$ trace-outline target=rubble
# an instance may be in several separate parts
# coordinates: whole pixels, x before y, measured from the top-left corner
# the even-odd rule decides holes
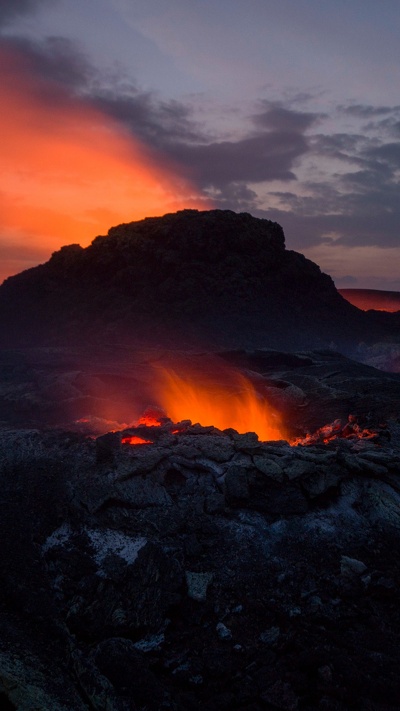
[[[15,708],[74,708],[159,710],[264,709],[368,708],[383,711],[396,708],[400,690],[398,678],[400,622],[397,601],[400,567],[394,554],[400,538],[400,443],[396,421],[385,423],[391,436],[364,441],[361,451],[353,439],[337,438],[325,444],[291,447],[286,442],[262,443],[253,436],[189,425],[173,436],[170,425],[161,426],[153,445],[139,446],[121,444],[125,431],[95,438],[60,431],[2,430],[0,455],[3,498],[7,503],[0,525],[3,543],[2,638],[0,653],[0,696]],[[8,455],[18,440],[19,456]],[[102,456],[112,441],[111,456]],[[6,648],[15,650],[12,663]]]

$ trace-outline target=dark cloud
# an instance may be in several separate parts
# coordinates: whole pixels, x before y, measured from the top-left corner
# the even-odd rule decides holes
[[[190,107],[178,102],[160,102],[151,94],[143,94],[131,88],[130,95],[121,96],[117,93],[93,94],[92,100],[96,106],[129,127],[133,133],[148,142],[150,147],[155,147],[169,158],[181,165],[201,187],[217,187],[236,185],[245,181],[260,182],[267,180],[294,180],[293,162],[308,150],[308,145],[302,134],[315,120],[315,115],[275,107],[253,117],[254,123],[259,127],[255,133],[250,125],[248,135],[235,141],[215,141],[194,121]],[[228,193],[220,198],[228,199]],[[229,195],[233,196],[230,188]]]
[[[23,63],[23,69],[31,77],[34,82],[39,82],[43,85],[47,82],[51,83],[51,90],[54,91],[56,84],[60,90],[66,91],[87,89],[94,80],[98,74],[74,42],[62,37],[49,37],[39,43],[20,37],[4,37],[0,38],[0,49],[17,59],[19,64]]]
[[[139,137],[160,160],[172,161],[201,188],[214,188],[227,191],[220,194],[221,201],[244,202],[244,184],[276,180],[289,181],[295,179],[294,163],[310,149],[303,133],[316,119],[316,115],[273,106],[268,107],[254,118],[247,135],[237,140],[214,140],[194,121],[191,107],[176,101],[161,101],[152,93],[139,91],[132,83],[115,80],[111,87],[109,79],[101,77],[74,44],[62,38],[53,37],[40,44],[20,38],[3,39],[2,46],[22,58],[27,72],[41,84],[40,89],[43,95],[50,84],[50,88],[43,100],[60,102],[56,89],[64,92],[64,100],[78,96],[92,106],[122,123],[135,137]]]
[[[221,189],[216,189],[212,188],[205,192],[213,202],[215,207],[221,209],[229,209],[238,212],[254,212],[257,208],[259,200],[257,193],[249,188],[245,183],[238,182],[226,185]]]
[[[26,38],[9,36],[0,38],[0,50],[13,60],[10,64],[11,70],[18,64],[18,72],[22,69],[41,96],[42,101],[49,103],[72,100],[78,97],[100,111],[119,121],[137,137],[143,139],[149,147],[159,149],[176,140],[201,142],[206,139],[197,125],[192,119],[190,107],[176,101],[161,101],[152,93],[138,90],[132,82],[126,82],[124,77],[113,74],[105,77],[93,66],[77,44],[63,37],[50,37],[40,42],[35,42]],[[2,63],[2,76],[7,70],[7,61]]]
[[[35,11],[39,6],[43,4],[44,0],[0,0],[0,26],[4,26],[19,16]]]
[[[338,106],[338,110],[343,113],[364,119],[373,117],[381,115],[390,114],[400,109],[400,105],[390,106],[373,106],[366,104],[365,105],[359,104],[351,104],[353,105],[343,106],[345,105]]]
[[[400,168],[400,142],[391,142],[369,150],[368,155],[372,158],[374,158],[381,163],[392,166],[395,170]]]
[[[260,113],[253,115],[253,120],[255,124],[272,130],[289,132],[294,133],[301,133],[305,131],[319,119],[320,115],[313,113],[301,112],[279,106],[270,105],[268,102],[263,102],[266,106],[266,110]]]
[[[326,180],[317,184],[307,183],[306,187],[311,194],[304,197],[293,193],[271,193],[271,197],[278,197],[282,203],[282,208],[272,208],[262,213],[257,209],[257,215],[268,217],[281,223],[289,240],[291,247],[299,249],[325,243],[330,243],[336,246],[359,246],[398,247],[400,240],[400,207],[398,197],[398,184],[394,181],[378,181],[374,172],[358,174],[356,182],[352,173],[337,177],[336,186]]]
[[[150,92],[141,92],[132,85],[121,93],[100,89],[96,92],[92,92],[90,100],[93,105],[113,118],[123,123],[134,135],[143,139],[152,147],[168,150],[168,147],[177,141],[186,142],[205,142],[207,138],[192,117],[191,108],[177,101],[160,101]]]
[[[364,135],[349,133],[336,133],[331,135],[315,134],[309,138],[310,147],[317,156],[326,156],[342,160],[346,160],[359,161],[359,154],[361,147],[367,139]]]
[[[278,198],[282,206],[266,212],[282,224],[295,248],[302,248],[330,242],[338,247],[349,246],[372,246],[386,248],[400,246],[400,211],[398,170],[400,166],[400,142],[386,142],[377,143],[377,139],[357,134],[342,134],[316,135],[309,139],[317,165],[321,157],[338,159],[344,163],[358,165],[357,169],[339,173],[330,171],[327,178],[317,182],[302,182],[302,187],[306,189],[306,195],[286,191],[270,193],[272,200]]]
[[[255,183],[273,180],[293,181],[296,177],[292,169],[294,161],[307,152],[308,146],[304,137],[298,134],[281,131],[270,131],[236,141],[228,141],[214,142],[206,145],[176,144],[171,147],[171,155],[189,170],[194,178],[204,187],[210,186],[221,187],[239,182],[246,182]]]

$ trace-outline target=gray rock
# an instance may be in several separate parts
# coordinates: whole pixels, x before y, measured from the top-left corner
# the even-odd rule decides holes
[[[340,566],[341,576],[345,578],[351,578],[349,579],[357,578],[363,575],[367,569],[367,566],[363,562],[353,558],[344,555],[341,557]]]
[[[216,629],[218,636],[221,640],[231,640],[232,638],[232,633],[230,629],[225,626],[222,622],[221,622],[216,625]]]
[[[330,489],[334,489],[338,486],[339,478],[338,474],[333,470],[327,469],[304,476],[301,481],[301,485],[311,499],[313,499],[325,493]]]
[[[115,502],[119,505],[126,505],[136,508],[143,508],[155,506],[167,506],[172,504],[172,500],[170,496],[167,492],[164,487],[148,479],[138,478],[133,478],[122,483],[116,484],[110,496],[110,503]]]
[[[304,461],[299,458],[296,458],[292,456],[284,457],[280,463],[282,467],[283,471],[286,476],[290,481],[298,479],[306,475],[313,474],[317,472],[317,465],[312,461]]]
[[[268,477],[276,481],[283,482],[284,478],[283,471],[282,467],[275,461],[271,457],[259,455],[253,455],[253,463],[257,469]]]
[[[213,574],[209,572],[196,572],[186,571],[185,575],[186,579],[188,596],[192,599],[202,603],[206,600],[208,587],[213,579]]]
[[[281,633],[279,627],[271,627],[260,634],[260,641],[267,646],[272,647],[276,644],[279,639]]]

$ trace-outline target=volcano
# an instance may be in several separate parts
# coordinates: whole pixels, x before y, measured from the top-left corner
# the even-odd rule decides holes
[[[286,249],[283,230],[277,223],[253,217],[249,214],[217,210],[206,211],[184,210],[177,213],[120,225],[109,230],[108,236],[97,236],[86,250],[77,245],[69,245],[54,253],[48,262],[6,280],[0,288],[0,343],[2,347],[99,343],[119,343],[133,346],[160,345],[170,348],[269,348],[288,349],[334,347],[348,352],[360,342],[369,343],[384,339],[392,327],[359,310],[341,297],[330,277],[320,271],[319,267],[300,254]]]
[[[283,230],[275,223],[231,211],[186,211],[116,227],[84,249],[73,244],[55,253],[47,263],[6,280],[0,288],[0,475],[2,483],[0,621],[0,706],[6,709],[189,711],[348,710],[395,711],[400,697],[399,559],[393,553],[400,545],[400,372],[385,372],[354,360],[332,348],[374,350],[373,341],[396,336],[394,314],[364,313],[343,299],[328,276],[301,255],[285,249]]]

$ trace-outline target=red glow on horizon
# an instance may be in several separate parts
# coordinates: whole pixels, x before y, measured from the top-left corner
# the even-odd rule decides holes
[[[66,244],[79,242],[84,247],[98,234],[103,234],[114,225],[185,208],[210,207],[200,197],[198,191],[170,165],[165,161],[150,155],[143,145],[117,123],[78,98],[71,98],[57,86],[38,79],[33,73],[28,63],[17,53],[3,48],[0,52],[0,103],[7,109],[0,113],[2,172],[0,187],[0,205],[2,220],[3,255],[0,282],[7,276],[49,258],[51,252]]]
[[[364,289],[338,289],[339,293],[348,301],[353,305],[362,310],[366,311],[371,310],[391,312],[395,312],[400,311],[400,293],[387,291]]]

